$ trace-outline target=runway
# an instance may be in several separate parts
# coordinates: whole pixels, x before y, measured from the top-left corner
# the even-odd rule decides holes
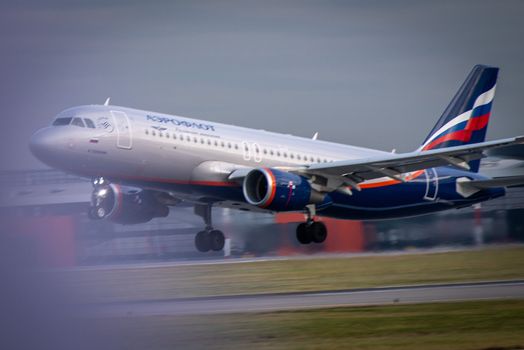
[[[275,261],[304,260],[317,259],[333,259],[342,258],[347,259],[367,257],[401,256],[410,255],[418,255],[439,254],[453,252],[458,252],[482,250],[487,248],[472,246],[468,247],[462,246],[439,246],[441,247],[422,248],[394,251],[368,252],[346,253],[330,253],[310,255],[280,256],[241,258],[219,258],[186,260],[178,260],[162,262],[146,262],[138,263],[110,264],[82,266],[77,266],[70,268],[63,268],[57,270],[76,271],[103,271],[147,269],[152,269],[169,267],[192,266],[221,265],[251,263],[261,263]],[[492,244],[489,249],[502,249],[512,247],[519,247],[523,245],[512,243],[510,244]]]
[[[388,287],[319,292],[260,294],[255,295],[227,296],[176,299],[156,301],[145,301],[99,304],[89,307],[90,311],[99,316],[143,316],[208,314],[250,312],[264,312],[345,306],[384,305],[454,301],[494,299],[509,299],[524,298],[524,280],[509,281],[479,282],[466,283],[429,285],[416,285],[396,287]]]

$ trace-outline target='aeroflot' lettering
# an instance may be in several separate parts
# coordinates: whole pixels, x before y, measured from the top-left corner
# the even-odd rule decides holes
[[[214,127],[213,125],[193,122],[181,120],[178,120],[173,118],[163,117],[151,115],[147,115],[147,120],[155,122],[158,122],[166,124],[170,123],[176,126],[183,126],[189,128],[194,128],[209,131],[215,131]]]

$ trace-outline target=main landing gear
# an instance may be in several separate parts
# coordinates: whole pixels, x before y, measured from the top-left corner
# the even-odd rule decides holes
[[[320,243],[324,242],[327,237],[327,229],[324,223],[312,220],[315,214],[315,210],[314,206],[306,206],[307,214],[307,221],[298,225],[296,231],[297,240],[302,244],[309,244],[312,242],[316,243]]]
[[[209,205],[195,205],[194,211],[196,215],[200,216],[203,218],[205,225],[205,230],[198,232],[195,238],[195,245],[198,251],[203,252],[207,252],[211,250],[216,251],[220,251],[224,248],[225,239],[224,234],[219,230],[215,230],[212,226],[212,207],[209,203]]]

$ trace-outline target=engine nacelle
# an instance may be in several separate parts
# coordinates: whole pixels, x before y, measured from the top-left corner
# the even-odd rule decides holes
[[[89,216],[94,219],[106,219],[123,224],[134,224],[147,222],[157,217],[166,217],[169,213],[169,208],[165,205],[158,202],[152,192],[130,188],[124,188],[115,184],[106,184],[108,185],[97,186],[92,194]]]
[[[266,168],[258,168],[250,171],[245,178],[243,184],[243,191],[246,201],[251,204],[263,208],[275,211],[291,211],[302,210],[309,204],[318,203],[322,203],[324,199],[323,195],[311,188],[310,184],[305,177],[279,170]]]

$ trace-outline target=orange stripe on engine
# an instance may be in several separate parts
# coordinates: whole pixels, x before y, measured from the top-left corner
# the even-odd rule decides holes
[[[271,204],[274,199],[276,192],[276,180],[274,175],[270,169],[266,168],[264,168],[270,176],[271,177],[272,187],[270,196],[268,200],[260,207],[265,208],[266,208]]]

